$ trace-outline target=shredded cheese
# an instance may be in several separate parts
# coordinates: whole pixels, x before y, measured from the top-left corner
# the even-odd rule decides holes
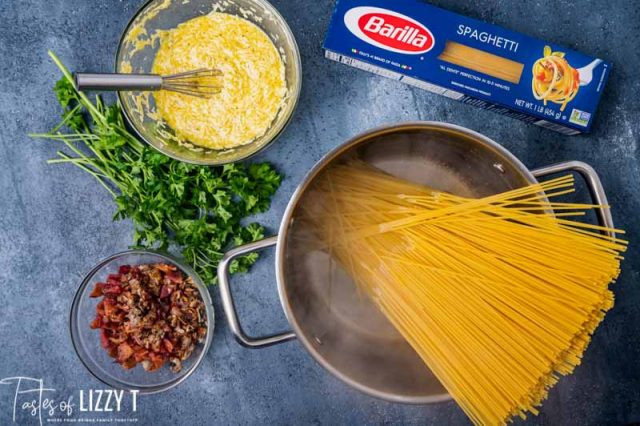
[[[213,149],[227,149],[250,143],[266,133],[283,103],[287,91],[283,61],[275,46],[262,30],[247,20],[225,13],[214,12],[188,21],[173,29],[159,32],[160,45],[152,69],[154,73],[165,75],[203,68],[216,68],[223,72],[221,79],[222,89],[220,93],[208,99],[200,98],[167,91],[156,92],[154,96],[159,115],[174,131],[178,137],[200,146]]]

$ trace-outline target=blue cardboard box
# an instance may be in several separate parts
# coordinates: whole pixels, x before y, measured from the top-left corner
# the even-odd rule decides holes
[[[600,97],[611,69],[610,63],[563,47],[441,9],[417,0],[338,0],[335,8],[324,44],[325,57],[348,65],[404,82],[417,87],[569,135],[584,133],[590,130]]]

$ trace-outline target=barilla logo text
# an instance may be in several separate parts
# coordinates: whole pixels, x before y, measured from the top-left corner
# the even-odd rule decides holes
[[[411,18],[390,10],[374,7],[363,6],[353,8],[347,11],[344,16],[344,22],[349,31],[362,40],[377,47],[397,53],[412,54],[423,54],[432,49],[435,43],[433,35],[425,26]]]

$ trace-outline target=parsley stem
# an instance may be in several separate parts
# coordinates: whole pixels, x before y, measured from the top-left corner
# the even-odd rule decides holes
[[[99,136],[88,134],[74,134],[36,133],[29,133],[28,136],[34,138],[39,138],[55,140],[71,140],[75,141],[96,140],[100,140]]]
[[[262,236],[264,228],[254,223],[244,226],[241,221],[252,214],[265,211],[281,180],[281,176],[268,164],[229,164],[222,167],[195,166],[171,159],[147,146],[127,130],[119,104],[106,105],[100,96],[91,99],[74,88],[72,75],[53,53],[48,53],[64,75],[55,85],[55,92],[63,111],[60,122],[48,133],[31,133],[31,137],[42,138],[63,143],[66,147],[65,151],[58,151],[56,158],[49,160],[50,164],[72,164],[91,175],[113,196],[118,207],[113,219],[131,219],[135,229],[133,242],[134,246],[155,248],[163,250],[170,246],[179,246],[187,263],[191,264],[204,281],[212,284],[216,282],[216,268],[226,248],[254,240]],[[257,254],[240,258],[234,264],[234,272],[245,271],[256,260]]]
[[[70,162],[88,173],[94,177],[115,199],[117,195],[106,183],[103,179],[100,174],[99,174],[82,164],[74,161],[70,161]],[[63,159],[70,160],[74,160],[66,154],[61,152],[56,153]],[[48,160],[51,161],[53,160]]]
[[[107,124],[105,118],[100,112],[86,96],[83,92],[77,91],[77,94],[83,106],[90,112],[92,117],[103,124]],[[69,70],[65,67],[57,56],[49,49],[48,53],[51,58],[61,71],[69,83],[75,87],[74,80],[72,75]]]

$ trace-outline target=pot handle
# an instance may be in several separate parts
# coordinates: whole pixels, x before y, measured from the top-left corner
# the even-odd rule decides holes
[[[571,161],[554,164],[531,171],[535,178],[566,171],[574,171],[581,175],[585,181],[589,190],[591,197],[597,205],[608,206],[608,201],[604,189],[597,173],[589,164],[579,161]],[[614,227],[612,216],[609,207],[605,208],[600,208],[596,211],[599,223],[602,226],[613,229]],[[615,237],[614,233],[610,231],[606,233],[610,236]]]
[[[236,340],[242,345],[249,348],[260,348],[288,341],[293,339],[297,336],[292,331],[261,337],[252,337],[247,335],[244,331],[239,321],[229,283],[229,267],[233,259],[240,256],[269,247],[274,246],[277,242],[277,236],[273,236],[264,239],[233,248],[225,253],[218,266],[217,272],[218,276],[220,293],[223,307],[229,326]]]

